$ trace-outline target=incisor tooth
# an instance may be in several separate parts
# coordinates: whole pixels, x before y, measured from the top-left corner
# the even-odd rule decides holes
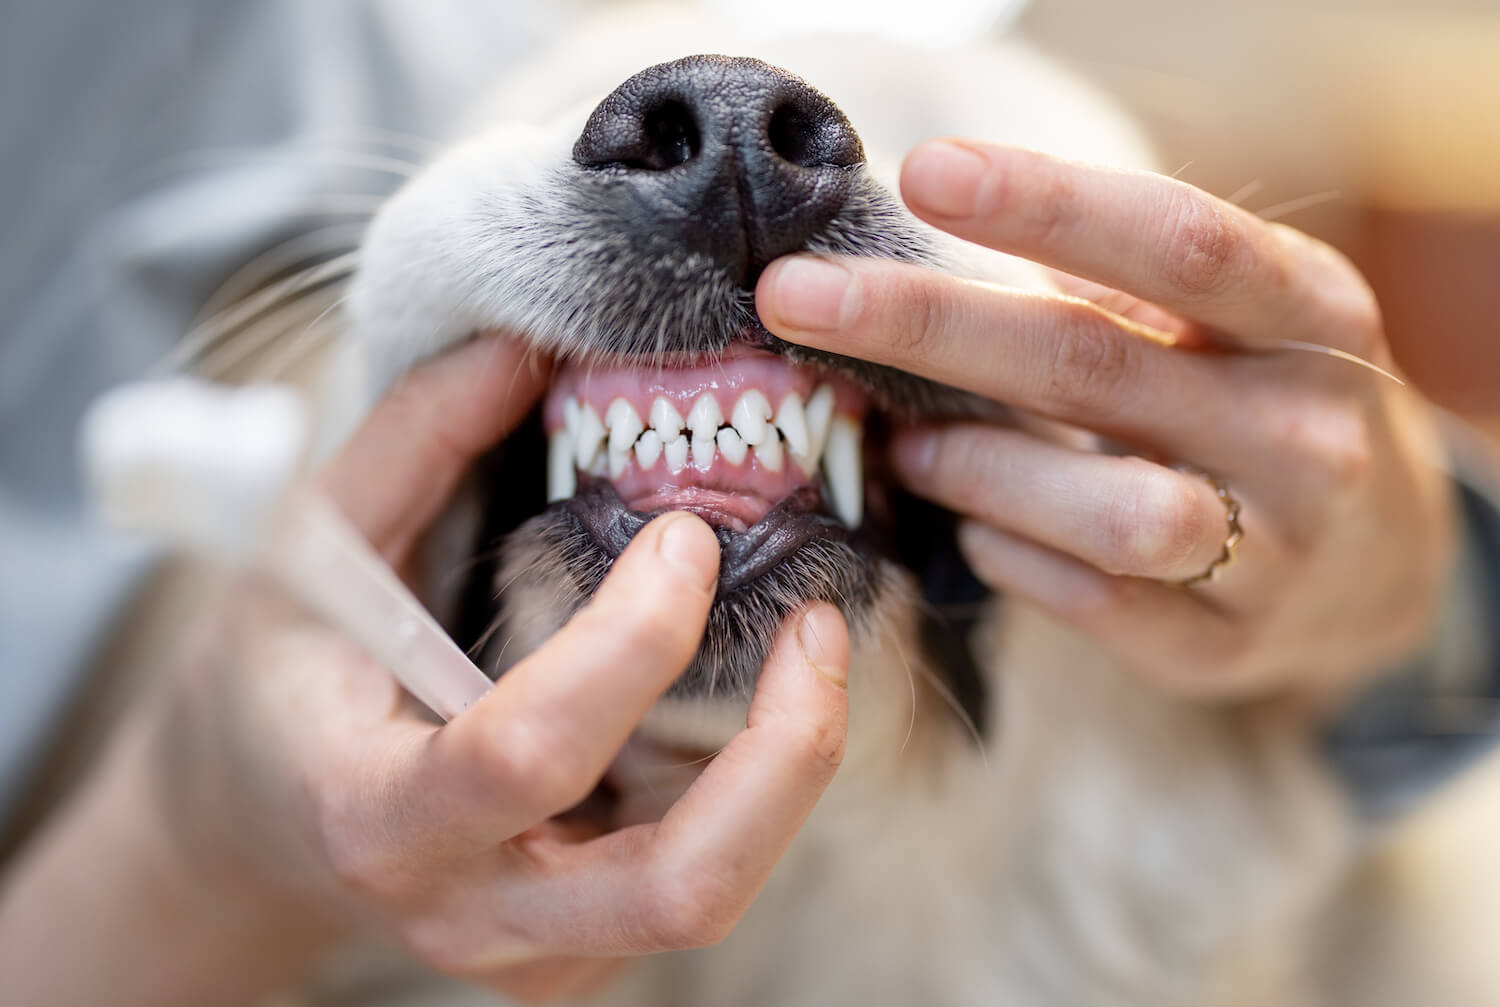
[[[774,422],[786,439],[787,447],[794,456],[806,456],[809,452],[810,438],[802,398],[796,391],[788,393],[783,399],[775,417]]]
[[[745,392],[733,408],[731,419],[731,423],[745,444],[752,446],[760,445],[766,438],[768,431],[767,421],[772,417],[772,408],[765,394],[755,388]]]
[[[701,439],[696,436],[692,438],[691,445],[692,459],[695,468],[702,472],[706,472],[713,464],[716,448],[716,441],[712,435],[706,439]]]
[[[835,403],[835,394],[832,385],[823,384],[816,389],[806,404],[805,411],[810,436],[809,455],[815,460],[821,455],[826,441]]]
[[[580,413],[579,401],[574,397],[570,396],[564,400],[563,407],[564,422],[566,431],[571,434],[576,434]]]
[[[686,467],[689,448],[688,438],[679,435],[673,440],[666,442],[663,447],[663,454],[669,471],[674,474],[681,472]]]
[[[566,430],[560,430],[550,435],[549,442],[547,479],[548,477],[548,503],[572,497],[576,490],[576,475],[574,465],[573,438]]]
[[[679,438],[685,425],[684,418],[666,398],[656,398],[652,404],[650,411],[650,427],[655,430],[665,445]]]
[[[611,446],[607,451],[609,475],[611,479],[618,479],[623,473],[631,457],[632,453],[629,448],[622,450],[617,450]]]
[[[731,465],[738,466],[744,462],[748,452],[748,448],[746,442],[734,427],[726,427],[718,431],[716,441],[719,451]]]
[[[638,463],[642,470],[649,470],[655,463],[662,452],[663,447],[662,440],[655,430],[648,430],[641,434],[635,445],[635,450]]]
[[[711,394],[705,393],[696,400],[690,410],[687,420],[694,441],[706,440],[712,441],[718,429],[724,422],[722,411],[715,397]]]
[[[856,528],[862,519],[863,501],[863,485],[861,448],[862,430],[859,424],[846,416],[835,416],[831,422],[823,460],[823,465],[834,514],[849,528]]]
[[[784,463],[783,447],[779,435],[771,435],[763,443],[754,447],[754,454],[758,463],[769,471],[774,472],[782,471]]]
[[[581,410],[576,431],[575,456],[578,469],[590,472],[603,444],[606,432],[603,424],[592,406],[584,405]]]
[[[622,398],[617,398],[609,406],[604,419],[605,424],[609,429],[609,447],[611,452],[627,452],[646,427],[644,423],[629,402]]]

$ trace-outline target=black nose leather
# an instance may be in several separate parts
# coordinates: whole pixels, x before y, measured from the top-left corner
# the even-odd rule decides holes
[[[714,259],[740,285],[750,288],[771,259],[800,249],[833,218],[844,203],[850,183],[850,169],[865,160],[861,142],[847,119],[829,99],[796,77],[757,59],[704,55],[653,66],[628,79],[594,110],[572,152],[577,164],[611,174],[625,187],[648,227]]]

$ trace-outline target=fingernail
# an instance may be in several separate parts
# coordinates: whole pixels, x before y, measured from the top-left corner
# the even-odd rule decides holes
[[[658,543],[658,553],[665,562],[691,582],[698,583],[704,590],[711,590],[716,586],[719,553],[717,540],[710,529],[699,519],[687,514],[677,514],[666,518],[666,527],[662,530]]]
[[[961,217],[972,216],[977,212],[981,187],[989,169],[988,161],[973,151],[948,141],[927,142],[919,147],[906,159],[901,178],[902,193],[907,202],[942,216]]]
[[[812,331],[828,331],[841,328],[857,306],[858,284],[853,274],[842,265],[831,260],[809,255],[796,255],[784,259],[773,266],[775,273],[772,287],[775,315],[790,327]]]
[[[936,431],[926,430],[908,430],[897,433],[892,450],[892,457],[898,472],[908,481],[921,479],[929,475],[933,469],[938,437]]]
[[[802,616],[797,632],[798,643],[809,666],[820,675],[834,684],[842,688],[847,686],[847,664],[830,644],[841,628],[832,621],[843,619],[831,605],[821,604],[811,609]]]

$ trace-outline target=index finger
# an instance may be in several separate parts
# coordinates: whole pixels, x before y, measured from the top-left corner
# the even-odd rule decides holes
[[[349,440],[324,467],[318,481],[352,523],[389,561],[398,561],[446,505],[459,482],[478,456],[495,445],[524,419],[545,388],[547,369],[517,338],[496,334],[480,337],[409,371],[382,397]]]
[[[1271,223],[1183,182],[1151,172],[1118,170],[1074,163],[1034,151],[964,140],[937,140],[919,146],[907,158],[901,173],[902,196],[917,215],[959,237],[1033,260],[1131,294],[1257,345],[1290,338],[1332,345],[1357,354],[1370,354],[1379,331],[1373,297],[1359,273],[1333,249],[1292,229]]]

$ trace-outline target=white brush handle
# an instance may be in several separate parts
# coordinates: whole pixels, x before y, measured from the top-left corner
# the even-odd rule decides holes
[[[490,681],[460,650],[379,555],[327,497],[296,483],[308,426],[297,396],[285,387],[225,388],[186,377],[125,386],[109,393],[91,408],[82,427],[82,447],[97,512],[114,527],[149,535],[170,546],[195,551],[235,565],[263,569],[290,594],[361,645],[390,670],[410,693],[447,721],[469,706],[492,687]]]

